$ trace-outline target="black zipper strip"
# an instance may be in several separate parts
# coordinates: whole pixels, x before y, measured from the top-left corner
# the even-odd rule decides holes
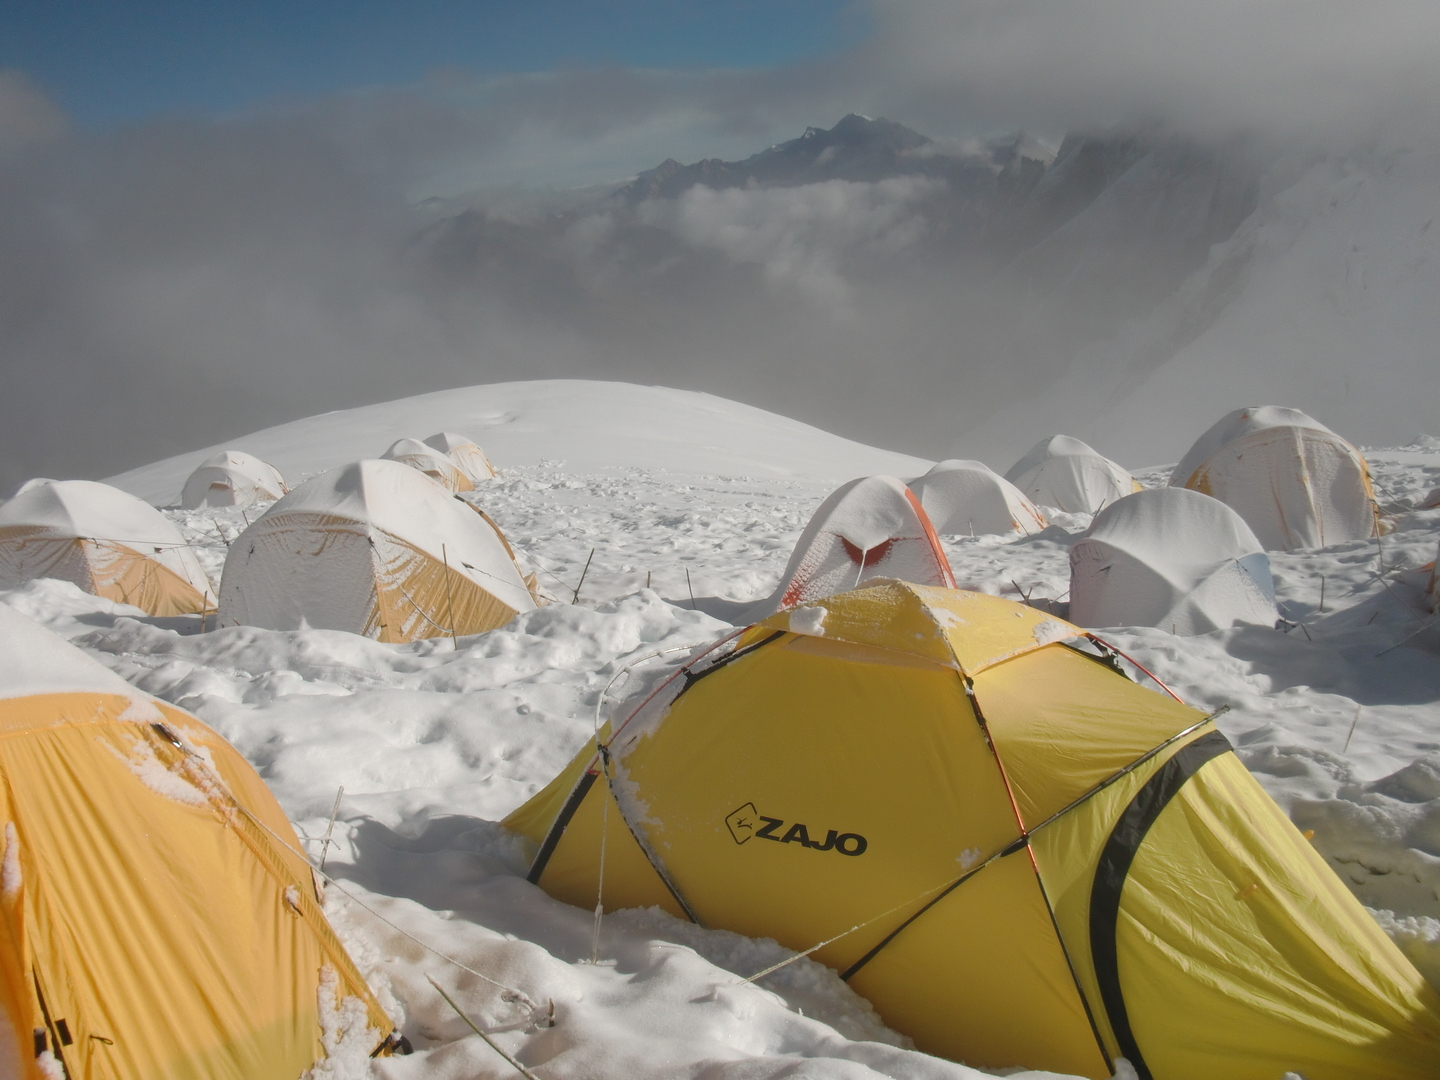
[[[1119,817],[1100,856],[1092,887],[1089,914],[1091,956],[1100,992],[1120,1054],[1129,1060],[1140,1080],[1153,1080],[1129,1023],[1118,967],[1117,926],[1124,885],[1131,865],[1150,828],[1185,783],[1205,764],[1234,748],[1220,731],[1211,731],[1181,748],[1148,779]]]

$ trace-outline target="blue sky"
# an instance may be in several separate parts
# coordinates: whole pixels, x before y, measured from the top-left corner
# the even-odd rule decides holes
[[[457,68],[480,75],[603,66],[752,68],[778,65],[843,49],[867,34],[866,19],[848,0],[223,0],[6,0],[0,7],[0,67],[20,67],[79,122],[100,125],[170,113],[225,113],[281,99],[309,98],[356,87],[412,83],[439,69]]]

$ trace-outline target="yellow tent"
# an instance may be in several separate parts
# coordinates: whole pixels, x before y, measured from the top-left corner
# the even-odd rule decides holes
[[[344,630],[394,644],[438,636],[474,634],[493,629],[536,607],[536,597],[515,563],[514,552],[493,520],[413,469],[396,461],[366,460],[326,472],[308,480],[274,504],[230,546],[220,588],[219,623],[289,631],[304,627]]]
[[[109,1080],[294,1080],[340,1042],[352,1053],[389,1053],[400,1041],[320,911],[312,874],[288,821],[253,769],[225,741],[187,713],[145,696],[45,629],[0,604],[0,847],[0,1076]]]
[[[1275,1080],[1289,1070],[1313,1080],[1440,1078],[1440,1000],[1233,755],[1226,740],[1201,713],[1126,678],[1099,644],[1040,611],[981,594],[890,581],[778,614],[691,661],[637,708],[625,707],[564,772],[505,822],[531,843],[530,879],[561,900],[593,908],[605,830],[604,906],[657,905],[681,917],[815,952],[922,1049],[982,1067],[1020,1066],[1104,1078],[1121,1055],[1156,1080]]]
[[[14,587],[36,578],[69,580],[85,591],[119,603],[134,605],[152,615],[167,616],[214,611],[216,600],[199,561],[177,528],[163,514],[128,493],[95,481],[34,481],[0,508],[0,588]]]

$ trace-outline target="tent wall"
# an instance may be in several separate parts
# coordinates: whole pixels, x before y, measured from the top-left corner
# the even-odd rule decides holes
[[[54,578],[72,582],[85,591],[117,603],[130,604],[158,617],[214,611],[215,600],[152,554],[143,553],[123,544],[52,535],[53,531],[26,527],[0,528],[0,587],[13,587],[35,578]]]
[[[1367,465],[1353,447],[1326,429],[1295,427],[1275,427],[1257,431],[1224,445],[1182,480],[1177,477],[1171,482],[1215,497],[1238,511],[1267,550],[1289,550],[1318,548],[1374,536],[1377,515]]]
[[[129,697],[73,693],[0,700],[0,807],[7,869],[3,911],[8,934],[0,954],[9,1006],[19,988],[20,1031],[38,1030],[72,1077],[174,1080],[291,1080],[323,1056],[319,1007],[323,968],[331,971],[339,995],[360,1001],[377,1047],[392,1028],[321,913],[309,867],[284,816],[254,771],[226,744],[181,711],[156,703],[165,727],[119,719],[134,706]]]

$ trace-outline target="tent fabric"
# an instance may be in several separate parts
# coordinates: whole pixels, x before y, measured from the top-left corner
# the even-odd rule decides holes
[[[127,493],[99,482],[73,480],[48,482],[29,488],[0,507],[0,588],[10,588],[39,577],[71,581],[86,592],[139,608],[152,615],[169,616],[214,611],[216,601],[208,580],[195,555],[176,527],[157,510]]]
[[[249,625],[284,631],[306,627],[345,630],[387,642],[476,633],[503,625],[536,605],[504,538],[490,520],[413,469],[394,461],[366,460],[313,477],[272,506],[230,546],[221,580],[219,624]]]
[[[350,1036],[385,1054],[394,1028],[324,918],[311,869],[284,814],[250,765],[218,735],[184,711],[141,694],[90,658],[13,609],[0,607],[0,801],[0,1025],[10,1060],[0,1062],[0,1074],[36,1080],[62,1075],[110,1080],[292,1080],[324,1058],[322,1009],[339,1005],[359,1022]]]
[[[473,485],[495,476],[495,470],[481,448],[472,440],[464,436],[441,431],[425,439],[424,444],[448,457]]]
[[[1068,513],[1096,513],[1104,506],[1141,489],[1139,485],[1123,467],[1104,457],[1080,440],[1065,435],[1057,435],[1041,441],[1005,473],[1005,478],[1036,504],[1053,507]]]
[[[238,450],[224,450],[204,460],[186,480],[179,503],[182,509],[194,509],[207,506],[249,506],[256,502],[280,499],[288,490],[284,478],[275,467],[253,455]]]
[[[1274,626],[1277,614],[1269,561],[1255,535],[1236,512],[1211,497],[1181,487],[1139,491],[1108,506],[1097,515],[1089,530],[1070,548],[1070,619],[1086,627],[1153,626],[1181,635],[1203,634],[1241,624]]]
[[[1232,507],[1244,518],[1267,550],[1311,549],[1372,537],[1377,529],[1377,512],[1367,462],[1353,446],[1312,418],[1297,410],[1268,405],[1236,410],[1220,420],[1201,436],[1172,473],[1170,486],[1190,488],[1212,496]]]
[[[701,650],[644,699],[624,703],[559,777],[504,821],[531,853],[530,878],[554,897],[589,909],[654,905],[707,926],[773,939],[830,965],[921,1049],[988,1069],[1020,1067],[1105,1079],[1123,1055],[1146,1080],[1272,1080],[1290,1070],[1314,1080],[1391,1080],[1440,1076],[1440,994],[1430,987],[1230,752],[1230,745],[1202,713],[1127,679],[1078,628],[1009,600],[889,581],[816,601],[812,608],[779,613],[725,643]]]
[[[807,603],[817,598],[853,589],[860,583],[877,577],[902,579],[928,585],[954,585],[953,573],[929,518],[916,495],[900,479],[883,475],[860,478],[846,483],[827,497],[812,517],[796,544],[776,592],[757,609],[765,614]]]
[[[939,463],[923,476],[911,481],[909,486],[916,494],[938,533],[944,535],[1006,534],[1019,531],[1029,534],[1041,531],[1049,525],[1044,516],[1019,489],[978,461],[951,459]]]
[[[418,440],[410,438],[403,438],[393,443],[382,456],[382,459],[400,462],[424,474],[451,492],[469,491],[473,489],[473,484],[450,457]]]

